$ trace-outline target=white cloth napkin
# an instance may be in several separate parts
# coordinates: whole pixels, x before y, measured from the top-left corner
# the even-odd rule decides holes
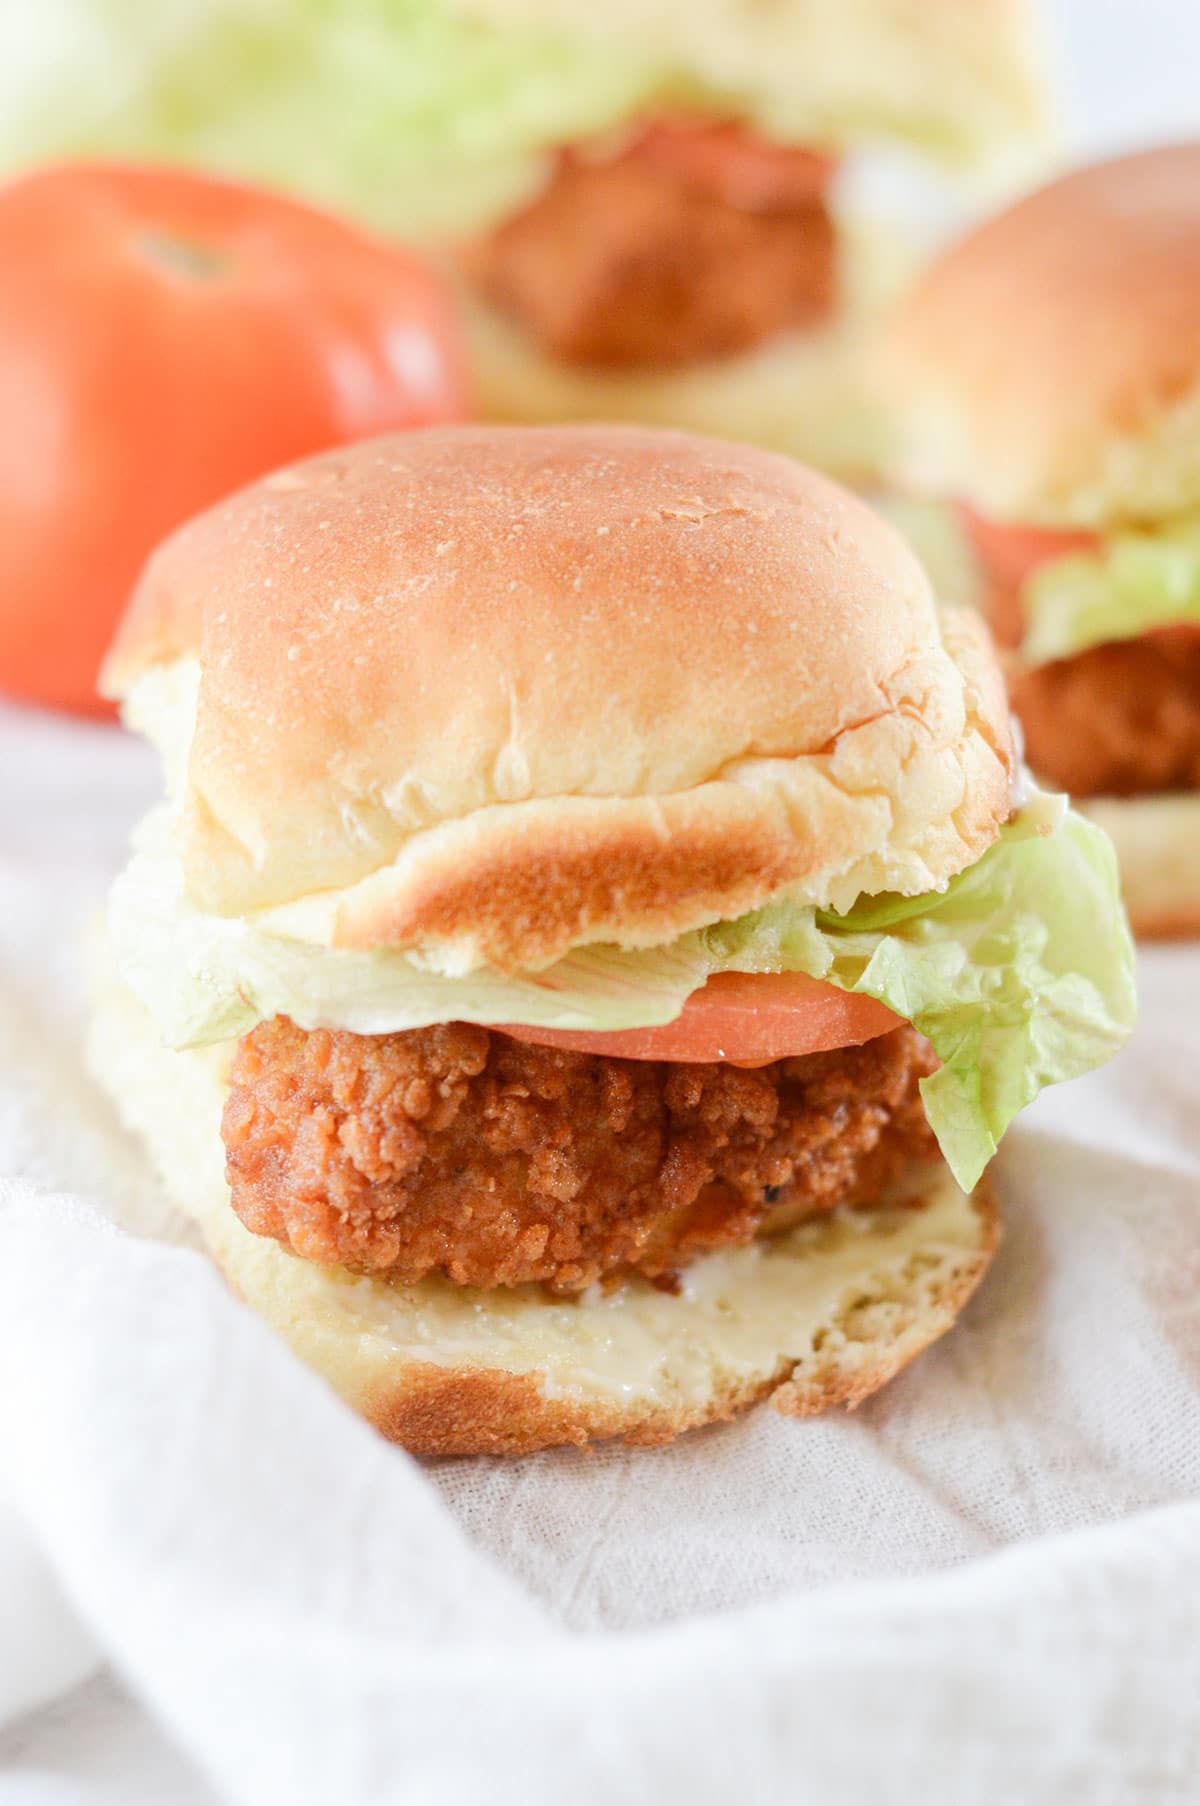
[[[175,1220],[83,1068],[76,936],[122,855],[125,831],[154,786],[149,761],[120,734],[0,711],[0,1175],[0,1424],[0,1468],[12,1505],[0,1526],[0,1803],[151,1799],[132,1770],[151,1742],[122,1733],[130,1773],[55,1773],[54,1757],[105,1686],[127,1719],[148,1713],[178,1755],[180,1782],[157,1796],[269,1806],[582,1802],[909,1802],[1175,1802],[1195,1799],[1200,1756],[1200,950],[1159,950],[1143,958],[1144,1019],[1134,1046],[1103,1074],[1047,1096],[1009,1139],[998,1168],[1009,1233],[992,1273],[958,1330],[860,1412],[796,1425],[765,1411],[662,1450],[548,1454],[521,1462],[414,1462],[355,1421],[230,1295]],[[99,1660],[117,1673],[30,1719],[18,1715],[69,1690]]]

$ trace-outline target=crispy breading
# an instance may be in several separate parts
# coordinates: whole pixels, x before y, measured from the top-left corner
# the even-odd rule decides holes
[[[433,1272],[478,1288],[540,1281],[562,1292],[576,1292],[605,1277],[636,1270],[667,1283],[697,1254],[847,1203],[873,1201],[909,1159],[934,1152],[916,1085],[936,1062],[925,1041],[907,1026],[858,1047],[784,1060],[758,1069],[617,1059],[532,1046],[479,1026],[456,1024],[374,1037],[329,1030],[304,1031],[277,1017],[244,1037],[234,1062],[223,1127],[233,1204],[245,1225],[312,1261],[412,1283]]]
[[[466,266],[480,289],[552,352],[569,361],[610,366],[676,366],[749,349],[783,330],[814,324],[832,310],[836,292],[835,229],[819,183],[791,178],[784,153],[777,192],[767,182],[743,190],[707,181],[708,171],[677,153],[663,157],[658,134],[651,132],[611,159],[564,153],[542,194],[471,247]]]
[[[1174,629],[1092,647],[1074,656],[1013,674],[1010,690],[1013,708],[1023,725],[1029,767],[1039,776],[1078,796],[1128,796],[1200,788],[1200,633],[1187,629]]]

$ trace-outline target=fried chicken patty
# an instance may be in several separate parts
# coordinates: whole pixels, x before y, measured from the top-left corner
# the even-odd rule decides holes
[[[468,271],[481,291],[562,360],[611,366],[680,365],[751,348],[782,330],[815,322],[831,310],[835,295],[835,230],[824,199],[824,181],[798,181],[787,163],[823,163],[809,153],[780,151],[765,154],[766,180],[715,184],[699,153],[711,149],[698,127],[695,146],[664,139],[652,131],[616,156],[600,161],[564,151],[546,188],[530,204],[475,243],[466,259]],[[771,155],[778,163],[778,177],[771,183]]]
[[[838,1205],[873,1201],[910,1158],[935,1151],[916,1085],[937,1064],[926,1042],[907,1026],[857,1047],[784,1060],[762,1068],[625,1060],[538,1047],[481,1027],[461,1023],[378,1036],[300,1028],[278,1016],[243,1037],[236,1054],[222,1128],[234,1208],[249,1230],[276,1239],[302,1258],[411,1284],[431,1273],[480,1288],[538,1281],[565,1293],[631,1269],[665,1281],[695,1255]]]
[[[1152,633],[1137,639],[1098,645],[1069,658],[1011,674],[1011,705],[1022,723],[1029,767],[1041,777],[1078,796],[1125,796],[1200,788],[1200,632],[1175,629]]]

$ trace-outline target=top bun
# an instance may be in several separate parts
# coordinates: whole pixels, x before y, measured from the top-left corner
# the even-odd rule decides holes
[[[896,473],[906,483],[959,497],[996,518],[1089,527],[1156,518],[1200,507],[1200,142],[1124,157],[1080,170],[1028,197],[974,232],[935,263],[900,312],[888,345],[907,442]]]
[[[600,8],[591,0],[451,0],[452,11],[492,25],[538,26],[579,39],[593,39],[607,58],[622,53],[670,74],[676,95],[699,104],[745,114],[774,137],[848,149],[874,140],[911,142],[931,156],[963,164],[1026,167],[1046,145],[1047,107],[1026,0],[779,0],[703,0],[610,0]]]
[[[152,557],[108,661],[105,686],[145,722],[190,688],[178,675],[199,661],[195,722],[158,730],[186,741],[179,841],[189,896],[220,915],[275,909],[269,923],[329,945],[418,947],[447,969],[535,966],[587,941],[648,945],[759,905],[786,885],[813,902],[846,908],[858,893],[934,889],[983,852],[1007,813],[1012,750],[999,674],[980,627],[957,616],[940,623],[924,573],[897,533],[838,486],[776,454],[670,432],[596,426],[532,429],[467,426],[392,436],[317,457],[264,479],[179,530]]]

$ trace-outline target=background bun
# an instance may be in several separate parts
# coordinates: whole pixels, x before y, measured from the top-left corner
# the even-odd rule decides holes
[[[429,1454],[510,1453],[610,1436],[655,1443],[769,1397],[778,1410],[799,1416],[863,1400],[950,1326],[987,1267],[999,1231],[988,1192],[964,1196],[940,1161],[913,1172],[905,1203],[848,1213],[694,1262],[677,1297],[641,1282],[577,1301],[554,1300],[534,1286],[481,1294],[429,1279],[409,1289],[318,1267],[245,1230],[229,1203],[220,1126],[230,1046],[176,1053],[163,1049],[148,1017],[105,967],[100,955],[90,1062],[131,1129],[144,1138],[172,1196],[193,1218],[233,1287],[349,1403],[391,1439]]]
[[[1087,799],[1075,805],[1103,828],[1115,844],[1120,868],[1123,897],[1134,933],[1145,940],[1200,937],[1200,792],[1177,792],[1136,797]]]
[[[1137,154],[1085,168],[1030,196],[975,231],[936,262],[899,313],[888,345],[895,391],[907,427],[896,475],[912,486],[964,499],[988,515],[1010,520],[1100,526],[1119,519],[1144,520],[1200,507],[1200,142]]]
[[[205,909],[226,914],[290,906],[275,924],[329,945],[425,947],[454,962],[530,966],[590,940],[645,945],[757,905],[785,885],[837,908],[864,891],[925,892],[980,856],[1007,814],[1012,749],[1001,681],[983,630],[964,616],[940,622],[925,575],[900,538],[873,511],[821,477],[772,453],[674,433],[610,427],[535,429],[471,427],[401,435],[326,455],[271,476],[182,529],[152,558],[107,666],[109,687],[124,694],[155,666],[199,659],[198,700],[182,801],[181,847],[189,893]]]
[[[920,259],[912,233],[876,222],[839,221],[837,310],[829,320],[778,334],[753,349],[676,368],[606,368],[566,361],[542,347],[528,331],[463,284],[458,285],[459,308],[470,350],[478,409],[483,418],[526,425],[593,419],[667,426],[746,441],[788,454],[860,484],[870,481],[887,462],[890,422],[871,361],[880,319],[913,281]]]

